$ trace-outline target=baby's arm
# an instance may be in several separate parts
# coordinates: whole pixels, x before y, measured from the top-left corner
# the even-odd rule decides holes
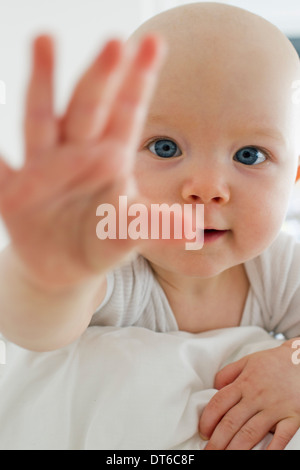
[[[218,373],[215,380],[215,387],[219,390],[210,401],[202,413],[199,424],[199,431],[202,437],[209,439],[206,450],[250,450],[266,436],[270,431],[274,431],[274,436],[268,447],[269,450],[283,450],[300,427],[300,401],[299,397],[300,383],[300,366],[293,363],[292,358],[293,353],[292,344],[293,340],[289,340],[279,347],[273,349],[251,354],[240,360],[227,366]]]
[[[38,351],[45,351],[59,348],[75,340],[87,327],[93,314],[105,295],[106,283],[103,276],[97,276],[75,286],[54,290],[39,286],[33,282],[24,269],[13,248],[10,244],[0,255],[0,297],[1,301],[0,318],[0,331],[6,338],[27,349]]]
[[[55,116],[53,105],[53,82],[54,60],[52,39],[47,36],[40,36],[34,42],[32,71],[27,94],[24,125],[25,135],[25,165],[19,170],[13,170],[0,158],[0,211],[11,238],[11,244],[0,255],[0,332],[10,340],[28,349],[47,350],[64,346],[79,336],[88,325],[93,313],[105,294],[105,273],[123,259],[137,244],[132,240],[99,240],[96,235],[96,207],[103,202],[117,205],[118,196],[130,194],[134,156],[164,52],[162,41],[154,35],[148,35],[133,48],[117,40],[109,42],[84,74],[76,87],[63,118]]]

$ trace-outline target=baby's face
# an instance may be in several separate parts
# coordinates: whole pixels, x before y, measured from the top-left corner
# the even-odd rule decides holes
[[[272,41],[272,47],[265,43],[259,48],[254,48],[254,42],[224,40],[217,44],[211,44],[204,39],[200,42],[189,42],[188,33],[176,44],[176,31],[168,35],[170,53],[162,72],[141,141],[136,161],[136,176],[140,191],[152,203],[204,204],[204,216],[205,228],[219,230],[218,236],[206,234],[203,248],[198,251],[186,251],[184,241],[181,248],[176,245],[144,249],[142,254],[152,262],[162,267],[169,267],[190,275],[209,277],[256,256],[272,243],[281,227],[297,172],[299,150],[298,143],[298,110],[292,100],[292,81],[298,78],[295,58],[286,56],[283,43],[281,51],[276,41]],[[274,38],[280,42],[281,38],[274,33]]]

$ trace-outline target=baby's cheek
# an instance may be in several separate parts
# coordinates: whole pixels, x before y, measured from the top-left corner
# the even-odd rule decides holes
[[[285,218],[287,203],[281,199],[277,198],[267,198],[267,201],[261,200],[260,204],[254,206],[249,209],[249,216],[242,229],[241,238],[249,248],[250,251],[253,251],[252,255],[258,255],[269,246],[275,239],[279,233]]]

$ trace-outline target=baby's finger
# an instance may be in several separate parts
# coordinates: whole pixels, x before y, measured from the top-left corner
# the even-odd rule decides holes
[[[267,450],[281,450],[285,449],[288,444],[293,437],[299,429],[299,423],[297,419],[288,418],[281,421],[277,424],[275,433],[273,438],[271,442],[267,448]]]
[[[225,450],[229,444],[231,444],[232,438],[234,441],[237,434],[242,434],[243,438],[242,429],[249,430],[249,434],[245,433],[246,438],[252,436],[252,428],[247,427],[249,420],[251,420],[253,413],[250,408],[249,404],[245,404],[241,401],[227,412],[215,429],[205,449],[206,450]],[[241,438],[236,444],[241,446],[245,444]],[[253,445],[257,444],[255,441]],[[237,446],[236,450],[240,448]],[[268,428],[266,432],[268,432]]]
[[[7,190],[10,190],[13,185],[14,181],[14,177],[18,172],[9,166],[2,157],[0,154],[0,212],[5,222],[5,217],[6,213],[4,209],[5,200],[7,192]]]
[[[247,357],[245,357],[240,360],[233,363],[229,364],[219,371],[216,375],[214,384],[215,388],[219,390],[224,387],[236,380],[244,368],[247,361]]]
[[[123,51],[123,44],[118,40],[113,40],[108,42],[100,54],[92,64],[77,85],[74,92],[63,120],[62,136],[64,140],[69,140],[75,142],[83,142],[97,138],[106,123],[107,118],[120,77],[120,68]]]
[[[108,140],[116,140],[122,145],[126,147],[128,155],[132,155],[132,159],[128,163],[130,169],[131,169],[135,152],[137,146],[147,113],[151,97],[153,93],[157,78],[159,69],[162,64],[166,51],[165,43],[159,38],[153,35],[148,35],[140,43],[136,54],[121,87],[114,103],[111,115],[106,129],[104,135]]]
[[[199,421],[199,433],[202,438],[208,440],[211,436],[214,430],[224,415],[234,406],[239,403],[242,397],[241,393],[238,388],[230,385],[217,392],[206,406],[203,411]]]
[[[27,91],[25,107],[24,123],[25,145],[25,152],[26,160],[30,160],[42,152],[52,147],[56,142],[58,137],[57,122],[54,114],[53,93],[54,95],[53,84],[54,54],[53,43],[51,37],[43,35],[35,39],[33,45],[33,59],[31,75]]]
[[[0,199],[1,197],[1,193],[3,189],[4,186],[10,183],[11,178],[16,172],[15,170],[8,165],[2,157],[0,154]]]
[[[262,411],[250,418],[241,428],[235,435],[229,444],[226,448],[226,450],[250,450],[260,442],[268,433],[274,424],[274,418],[268,412]]]

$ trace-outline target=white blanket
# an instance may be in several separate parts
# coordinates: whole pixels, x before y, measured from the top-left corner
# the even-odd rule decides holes
[[[257,327],[243,327],[218,330],[196,335],[180,332],[168,334],[154,332],[141,328],[130,328],[90,327],[80,339],[68,347],[49,353],[32,353],[5,341],[6,364],[0,365],[0,450],[41,449],[84,449],[127,450],[153,449],[199,450],[206,446],[197,433],[198,419],[203,409],[215,392],[213,384],[215,374],[224,365],[252,352],[278,346],[278,340],[274,340],[264,331]],[[286,448],[300,450],[300,436],[299,431]],[[255,448],[263,449],[270,440],[270,434]]]

